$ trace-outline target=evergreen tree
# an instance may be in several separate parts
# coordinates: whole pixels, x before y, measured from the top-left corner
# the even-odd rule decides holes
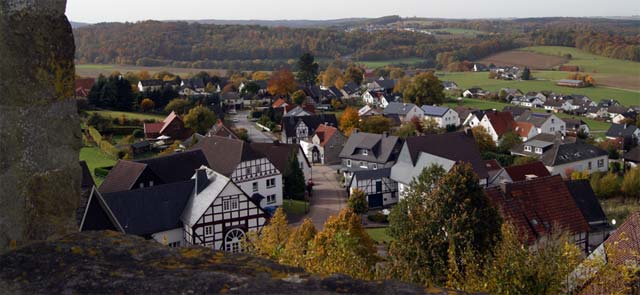
[[[285,196],[290,197],[296,199],[303,199],[305,191],[306,184],[304,175],[296,155],[293,154],[290,160],[286,170],[283,174],[284,184],[284,192]]]
[[[297,64],[298,70],[297,78],[300,83],[307,85],[314,85],[316,82],[318,76],[319,66],[315,61],[314,56],[310,53],[304,53],[300,58]]]
[[[526,66],[523,70],[521,77],[522,80],[530,80],[531,78],[531,73],[529,68],[527,67]]]

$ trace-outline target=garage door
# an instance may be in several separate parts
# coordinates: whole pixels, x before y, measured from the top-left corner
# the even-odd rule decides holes
[[[383,207],[383,195],[381,194],[372,194],[374,195],[369,195],[368,200],[369,206],[370,208],[374,208]]]

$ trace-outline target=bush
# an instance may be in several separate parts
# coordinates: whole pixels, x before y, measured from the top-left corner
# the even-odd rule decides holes
[[[373,222],[380,223],[388,223],[388,216],[381,213],[382,212],[377,212],[374,214],[368,215],[368,219]]]
[[[106,177],[112,168],[113,167],[98,167],[94,169],[94,173],[96,177],[102,177],[102,178]]]

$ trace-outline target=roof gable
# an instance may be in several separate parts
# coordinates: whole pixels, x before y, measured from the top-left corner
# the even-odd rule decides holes
[[[531,163],[517,166],[513,166],[505,168],[505,170],[510,177],[514,182],[525,181],[529,175],[537,177],[544,177],[551,176],[550,172],[547,169],[542,162],[535,162]]]

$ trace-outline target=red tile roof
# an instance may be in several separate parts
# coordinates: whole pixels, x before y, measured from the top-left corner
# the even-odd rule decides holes
[[[282,98],[278,98],[272,105],[273,108],[278,108],[283,107],[284,104],[286,104],[286,101]]]
[[[502,168],[498,161],[494,159],[490,159],[492,160],[486,160],[485,162],[487,171],[494,171],[502,169]]]
[[[490,188],[485,191],[492,204],[499,209],[503,217],[517,227],[529,244],[533,244],[539,238],[552,232],[552,227],[556,225],[572,233],[583,233],[589,230],[588,224],[574,200],[561,176],[554,176],[537,178],[532,180],[505,184],[499,187]]]
[[[164,125],[164,123],[144,123],[144,127],[143,125],[145,136],[147,137],[151,137],[148,135],[160,134],[160,132]]]
[[[325,146],[325,145],[338,130],[338,129],[334,127],[322,124],[318,126],[318,127],[315,134],[319,137],[321,146]]]
[[[527,175],[533,175],[539,177],[546,177],[551,175],[545,165],[541,162],[535,162],[531,163],[517,166],[513,166],[505,168],[506,171],[514,183],[515,182],[523,181],[527,180]]]
[[[95,79],[93,78],[79,78],[75,79],[75,90],[76,96],[85,97],[86,97],[91,89],[95,83]]]
[[[526,122],[516,122],[516,131],[520,137],[523,137],[528,138],[529,135],[531,131],[534,127],[534,125],[530,123]]]
[[[308,112],[312,114],[312,115],[316,113],[316,109],[315,106],[314,106],[310,104],[303,104],[302,106],[302,110],[303,109]]]
[[[499,137],[510,131],[515,131],[516,124],[511,113],[507,112],[489,112],[485,114]]]

